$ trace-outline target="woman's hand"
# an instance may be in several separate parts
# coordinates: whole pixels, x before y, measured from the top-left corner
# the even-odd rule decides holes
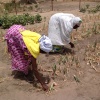
[[[70,44],[71,48],[75,48],[74,44],[72,42],[68,43]]]

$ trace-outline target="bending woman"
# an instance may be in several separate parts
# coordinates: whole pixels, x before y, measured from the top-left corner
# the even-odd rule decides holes
[[[15,70],[20,71],[27,75],[29,70],[28,71],[29,67],[29,64],[32,63],[32,70],[38,80],[41,84],[44,90],[48,90],[48,86],[43,82],[41,76],[40,76],[38,71],[37,68],[36,59],[38,56],[41,50],[43,50],[43,51],[48,53],[49,52],[52,50],[52,45],[51,41],[48,37],[44,35],[42,36],[39,34],[38,33],[27,30],[22,26],[20,25],[14,25],[12,26],[8,29],[6,34],[5,36],[6,42],[7,40],[8,51],[11,55],[12,66],[12,70]]]
[[[77,29],[81,25],[82,21],[79,17],[74,16],[73,14],[63,13],[57,13],[55,14],[50,17],[48,31],[48,36],[51,40],[53,45],[56,46],[63,46],[69,44],[70,44],[71,48],[75,47],[74,46],[74,44],[70,41],[70,37],[73,29]]]

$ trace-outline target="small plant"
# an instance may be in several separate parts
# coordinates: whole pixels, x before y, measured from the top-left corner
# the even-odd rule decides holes
[[[35,7],[35,8],[36,13],[39,9],[38,4],[36,4]]]
[[[86,4],[86,8],[88,9],[90,5],[88,4]]]
[[[88,12],[91,13],[96,13],[98,11],[96,9],[92,9]]]
[[[63,70],[63,74],[66,75],[67,71],[65,67]]]
[[[33,10],[33,6],[29,6],[28,8],[29,10]]]
[[[44,17],[44,23],[46,21],[46,17]]]
[[[37,5],[36,3],[35,8],[38,8],[38,4]]]
[[[80,12],[85,13],[86,12],[86,8],[80,8]]]
[[[95,22],[94,23],[94,24],[92,28],[92,30],[94,34],[98,34],[100,32],[97,30],[97,26]]]
[[[84,34],[83,38],[88,37],[91,35],[91,30],[88,28],[85,35]]]
[[[53,73],[54,76],[56,73],[57,68],[56,64],[52,67]]]
[[[62,58],[62,62],[65,66],[66,61],[65,57]]]
[[[79,60],[78,58],[75,59],[76,67],[80,67]]]
[[[80,82],[79,78],[75,75],[74,74],[74,78],[76,82]]]
[[[61,56],[58,62],[59,65],[61,65],[62,58]]]
[[[97,5],[96,8],[97,11],[100,11],[100,5]]]
[[[44,31],[46,24],[45,26],[46,18],[45,16],[44,18],[43,22],[44,20],[43,28],[42,28]]]
[[[97,41],[95,41],[93,46],[94,48],[94,52],[95,50],[97,45]]]
[[[37,14],[35,17],[35,22],[39,23],[43,20],[42,19],[41,15]]]
[[[35,20],[34,16],[30,16],[29,18],[29,22],[28,20],[29,24],[34,24],[34,18]]]

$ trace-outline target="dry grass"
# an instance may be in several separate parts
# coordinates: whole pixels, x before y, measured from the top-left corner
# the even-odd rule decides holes
[[[73,40],[74,41],[81,40],[94,34],[99,34],[100,33],[99,29],[100,31],[100,14],[98,13],[96,14],[84,14],[86,15],[82,17],[82,21],[83,20],[81,27],[77,30],[79,31],[74,31],[73,34],[74,34],[72,38]]]
[[[52,56],[52,59],[54,59],[54,64],[52,65],[50,65],[50,69],[47,69],[51,71],[48,72],[51,77],[52,77],[53,73],[57,73],[55,75],[55,77],[58,77],[54,79],[64,80],[69,79],[74,79],[74,77],[76,81],[76,77],[78,79],[84,75],[84,72],[82,71],[82,67],[87,66],[91,68],[93,68],[97,71],[100,72],[97,70],[99,70],[98,68],[100,59],[99,54],[100,56],[100,43],[93,42],[95,43],[93,44],[88,44],[87,48],[84,51],[84,58],[83,56],[84,61],[79,60],[82,59],[82,58],[77,55],[68,54],[62,55],[60,55]],[[93,34],[97,34],[97,32],[100,32],[99,30],[100,28],[100,14],[98,13],[94,14],[84,14],[82,17],[82,19],[83,21],[81,26],[77,32],[75,31],[73,31],[73,35],[72,40],[74,42],[78,42],[79,40],[83,40],[88,37],[92,36]],[[48,29],[48,24],[44,21],[43,23],[39,23],[39,25],[33,26],[30,30],[38,32],[42,33],[45,29],[46,33]],[[43,69],[42,64],[43,63],[39,61],[38,65]],[[54,67],[54,69],[56,65],[56,69],[55,70],[51,68]],[[83,63],[84,63],[84,65],[82,65]],[[84,62],[82,63],[80,62]],[[42,69],[41,71],[43,71]]]

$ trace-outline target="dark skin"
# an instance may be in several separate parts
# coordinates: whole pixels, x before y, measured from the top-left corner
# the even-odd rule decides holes
[[[74,44],[72,42],[68,43],[70,44],[71,48],[75,48]],[[75,29],[76,29],[80,26],[76,25],[72,28]]]
[[[70,44],[71,48],[75,48],[74,44],[72,42],[68,43]]]
[[[32,58],[32,68],[33,72],[38,80],[41,84],[44,91],[47,91],[49,89],[47,85],[43,82],[42,78],[39,73],[37,69],[36,59],[33,57]]]
[[[77,25],[76,24],[73,28],[74,29],[76,29],[80,26]]]

